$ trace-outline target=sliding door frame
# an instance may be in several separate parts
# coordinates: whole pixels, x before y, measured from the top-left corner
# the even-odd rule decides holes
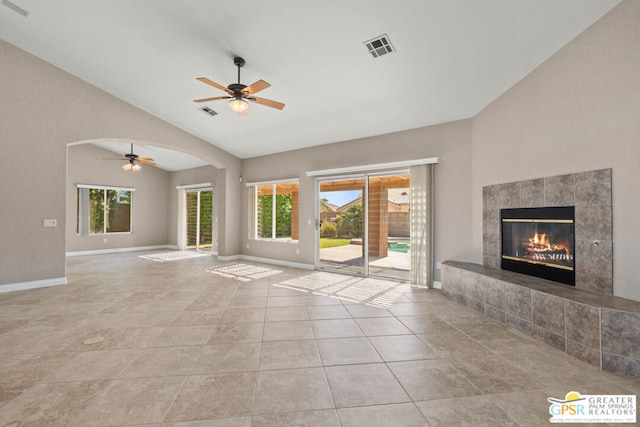
[[[364,245],[368,245],[368,180],[365,173],[360,173],[356,174],[350,174],[321,177],[315,178],[315,236],[314,240],[315,248],[315,269],[335,272],[362,277],[366,277],[368,266],[368,250],[364,250],[363,259],[363,264],[364,274],[359,274],[355,272],[329,269],[320,267],[320,202],[320,186],[322,182],[326,182],[353,179],[364,179],[363,190],[363,208],[362,210],[364,217],[363,243],[363,248],[367,248]]]
[[[196,219],[196,236],[195,234],[196,241],[195,252],[205,252],[200,250],[200,243],[201,210],[201,196],[202,192],[206,192],[210,191],[212,194],[212,201],[211,210],[213,213],[213,188],[212,186],[206,187],[190,188],[185,190],[186,194],[193,193],[197,193],[196,212],[197,212]],[[211,224],[212,229],[211,242],[211,249],[209,252],[213,252],[213,221]],[[185,218],[185,226],[188,222],[188,218]],[[185,207],[186,210],[186,204]]]
[[[316,177],[315,182],[315,237],[314,241],[315,249],[315,258],[314,265],[316,270],[322,270],[364,277],[370,277],[369,268],[369,178],[392,175],[406,175],[410,173],[410,170],[406,168],[383,171],[364,171],[357,173]],[[363,274],[358,274],[353,272],[340,270],[334,270],[320,267],[320,186],[322,182],[338,181],[350,179],[364,179],[362,208],[363,214],[363,253],[364,263]],[[373,276],[377,278],[383,276]]]
[[[213,212],[213,199],[215,195],[214,189],[216,184],[209,182],[204,183],[175,186],[177,193],[177,250],[187,250],[187,200],[186,195],[188,192],[207,191],[212,191],[212,218],[214,217]],[[214,225],[212,222],[212,241],[211,254],[214,254]],[[199,200],[200,198],[198,194],[198,217],[199,215]],[[199,234],[197,238],[199,241]]]

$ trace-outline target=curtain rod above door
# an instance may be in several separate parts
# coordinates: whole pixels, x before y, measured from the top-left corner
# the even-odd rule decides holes
[[[210,182],[206,182],[208,183],[193,184],[185,185],[180,185],[176,186],[176,189],[187,189],[202,188],[213,187],[216,185]]]
[[[393,162],[373,164],[330,169],[311,171],[306,172],[306,177],[313,177],[354,172],[362,172],[385,169],[407,167],[417,165],[434,164],[439,162],[438,157],[427,158]]]

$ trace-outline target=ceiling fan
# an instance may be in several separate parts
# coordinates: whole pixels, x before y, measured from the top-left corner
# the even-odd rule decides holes
[[[225,87],[204,77],[198,77],[197,80],[221,90],[229,95],[193,100],[199,103],[226,99],[230,99],[229,104],[231,109],[240,114],[246,113],[249,105],[247,100],[266,106],[280,110],[284,108],[285,104],[267,99],[263,98],[255,97],[254,94],[271,86],[265,80],[259,80],[248,86],[240,83],[240,68],[245,65],[245,60],[240,57],[234,57],[234,63],[238,68],[238,82]]]
[[[147,165],[155,166],[156,165],[155,161],[151,158],[143,158],[133,153],[133,144],[131,144],[131,152],[123,155],[123,157],[106,158],[106,160],[123,160],[127,162],[122,165],[122,169],[135,172],[141,169],[140,163]]]

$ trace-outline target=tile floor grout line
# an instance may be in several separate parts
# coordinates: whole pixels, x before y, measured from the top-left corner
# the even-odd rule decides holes
[[[161,419],[160,424],[164,422],[166,418],[183,388],[186,382],[191,375],[201,356],[210,339],[213,334],[213,328],[210,333],[208,338],[204,344],[200,346],[200,351],[197,357],[193,361],[189,370],[189,372],[186,376],[185,374],[182,382],[178,388],[171,402],[167,407]],[[180,315],[178,314],[176,318]]]
[[[322,371],[317,370],[315,376],[321,378],[320,372],[323,372],[325,385],[323,386],[318,382],[317,387],[327,387],[329,395],[325,401],[325,404],[330,405],[328,397],[331,397],[332,407],[326,411],[331,411],[341,425],[346,418],[341,418],[338,408],[336,408],[336,399],[329,383],[328,370],[332,375],[340,371],[330,371],[334,367],[344,367],[342,372],[348,372],[351,365],[380,365],[383,364],[392,375],[388,378],[398,383],[413,405],[411,411],[417,410],[429,425],[425,414],[421,412],[416,402],[390,366],[397,362],[422,362],[426,360],[442,360],[481,393],[478,395],[489,400],[490,403],[504,412],[507,418],[520,426],[527,420],[521,419],[518,410],[523,410],[526,407],[516,405],[514,410],[514,401],[518,396],[538,396],[555,387],[558,388],[562,385],[554,386],[552,381],[543,375],[539,381],[538,377],[534,377],[541,387],[519,391],[505,391],[499,393],[484,392],[449,361],[452,357],[466,357],[467,353],[459,353],[460,350],[446,352],[433,350],[424,337],[429,335],[428,330],[420,334],[416,332],[408,324],[422,325],[422,320],[417,320],[418,316],[426,316],[430,313],[434,315],[434,318],[445,323],[449,329],[464,338],[465,342],[480,346],[478,348],[488,352],[485,354],[496,356],[495,359],[504,365],[509,365],[531,376],[532,366],[538,366],[526,364],[524,366],[512,357],[504,354],[509,349],[491,344],[492,340],[501,336],[496,329],[496,333],[481,328],[482,334],[480,337],[472,329],[465,328],[464,325],[454,322],[456,313],[461,313],[465,317],[468,313],[477,313],[464,306],[458,312],[457,307],[449,307],[454,310],[450,315],[448,306],[443,307],[444,310],[436,310],[434,314],[429,311],[448,301],[435,298],[438,294],[430,294],[434,296],[434,301],[429,301],[430,297],[423,293],[417,293],[407,289],[402,290],[398,299],[399,301],[389,307],[398,307],[392,313],[389,308],[382,309],[389,315],[378,319],[394,319],[394,321],[369,322],[379,317],[368,317],[377,313],[368,309],[360,309],[355,307],[367,306],[366,302],[357,302],[352,304],[345,300],[334,298],[335,295],[324,295],[324,298],[309,293],[295,294],[301,290],[282,291],[282,294],[276,286],[280,282],[297,275],[303,277],[309,273],[305,271],[285,270],[285,274],[280,277],[280,274],[253,280],[249,282],[241,282],[235,279],[225,279],[221,277],[213,277],[206,272],[207,267],[202,262],[192,262],[192,260],[181,262],[183,265],[189,265],[189,269],[179,267],[179,264],[166,263],[161,265],[152,262],[154,269],[148,270],[149,277],[145,271],[136,270],[137,276],[141,278],[133,277],[130,281],[124,274],[119,274],[118,277],[112,278],[110,284],[103,280],[94,281],[91,274],[86,273],[82,275],[72,273],[68,275],[70,278],[70,286],[45,292],[26,291],[16,297],[14,303],[0,298],[0,309],[6,308],[5,313],[19,313],[22,308],[28,309],[27,321],[34,321],[40,319],[47,324],[51,324],[53,329],[49,327],[43,327],[42,331],[37,327],[34,330],[26,331],[29,340],[36,340],[41,333],[44,337],[51,330],[57,331],[64,335],[65,332],[72,338],[74,334],[83,334],[85,330],[66,325],[64,316],[71,311],[86,314],[87,318],[95,316],[104,316],[96,312],[91,307],[95,307],[100,295],[106,295],[109,300],[108,307],[113,307],[115,311],[112,317],[101,318],[97,320],[116,320],[122,310],[117,310],[120,304],[131,304],[126,301],[131,296],[133,299],[140,297],[140,304],[146,303],[142,298],[145,294],[154,301],[158,301],[159,304],[154,304],[151,310],[130,306],[136,310],[130,320],[119,322],[120,327],[113,328],[113,331],[124,331],[116,335],[130,343],[97,351],[132,351],[140,353],[126,364],[119,372],[109,376],[114,378],[104,380],[81,380],[81,382],[104,381],[104,389],[96,391],[96,394],[88,402],[84,402],[76,414],[72,408],[52,408],[66,414],[72,422],[85,417],[95,410],[88,411],[91,408],[97,408],[96,403],[105,397],[107,390],[114,390],[113,383],[124,380],[135,382],[139,378],[166,378],[166,377],[176,377],[176,380],[169,380],[178,389],[169,403],[172,394],[168,393],[159,409],[161,410],[155,412],[159,420],[161,415],[163,420],[170,414],[179,396],[184,391],[189,379],[197,375],[193,373],[215,331],[215,325],[234,324],[233,319],[222,322],[222,313],[217,318],[207,318],[207,321],[212,323],[203,324],[202,333],[199,332],[190,336],[187,345],[167,345],[181,340],[176,341],[179,337],[180,329],[172,329],[177,327],[189,327],[190,325],[174,326],[173,323],[183,313],[187,312],[186,308],[200,300],[200,311],[208,311],[207,308],[217,306],[215,303],[216,297],[210,299],[210,303],[199,299],[205,295],[218,295],[221,299],[220,307],[224,307],[221,313],[230,308],[232,304],[243,304],[241,297],[254,298],[262,298],[264,295],[260,293],[266,290],[264,305],[256,307],[263,309],[257,368],[255,370],[240,370],[232,369],[224,372],[241,372],[245,375],[249,372],[254,375],[253,390],[247,389],[243,396],[249,399],[249,391],[252,392],[249,416],[252,423],[257,416],[253,414],[256,394],[260,389],[257,388],[258,377],[261,370],[260,360],[263,354],[265,325],[267,324],[269,298],[276,295],[289,295],[287,292],[292,292],[291,296],[302,298],[302,300],[281,300],[284,305],[278,307],[293,307],[291,304],[302,304],[296,307],[302,307],[307,318],[304,320],[311,327],[312,338],[307,341],[315,341],[303,347],[314,348],[318,355],[319,366],[290,368],[294,364],[283,365],[278,370],[300,370],[321,367]],[[327,365],[326,363],[330,360],[323,356],[319,349],[324,338],[318,338],[309,316],[310,307],[341,307],[346,313],[341,315],[348,316],[342,319],[349,319],[356,324],[362,337],[350,337],[350,336],[336,338],[336,337],[327,337],[326,340],[366,339],[361,344],[367,343],[374,350],[368,357],[374,354],[380,359],[379,361],[344,363],[348,359],[335,359],[335,363],[341,364]],[[134,362],[148,352],[155,352],[157,349],[166,349],[166,353],[173,353],[172,348],[184,347],[190,349],[196,346],[200,351],[187,350],[192,355],[198,354],[191,362],[188,373],[173,374],[173,369],[158,370],[157,373],[150,373],[142,377],[122,377],[123,373],[130,368]],[[47,354],[61,354],[53,359],[63,361],[61,366],[71,361],[70,357],[89,353],[89,351],[65,350],[66,347],[72,349],[75,347],[65,344],[53,351],[31,353],[31,347],[21,344],[17,340],[24,335],[25,331],[20,331],[26,325],[24,324],[15,329],[9,329],[10,337],[6,329],[0,332],[0,348],[13,342],[18,344],[14,353],[2,353],[7,361],[10,358],[20,363],[23,358],[26,361],[36,360],[40,358],[52,360]],[[374,346],[372,341],[378,337],[401,336],[416,340],[435,353],[433,355],[438,357],[433,359],[425,359],[428,355],[417,354],[421,358],[386,361],[381,357],[383,353]],[[40,396],[32,394],[30,398],[27,392],[33,385],[78,382],[74,380],[50,382],[46,381],[46,376],[43,377],[34,376],[36,382],[27,384],[25,387],[17,389],[19,393],[11,396],[11,399],[0,403],[4,411],[11,406],[16,420],[27,419],[25,414],[14,411],[33,401],[32,398]],[[620,390],[633,389],[633,386],[637,386],[640,382],[634,378],[592,376],[587,377],[594,385],[604,383],[619,386]],[[361,414],[377,413],[376,411],[386,411],[385,406],[388,406],[390,411],[392,403],[385,404],[362,403],[360,406],[350,406],[349,408],[366,408],[363,411],[344,411],[345,416],[350,412],[349,419],[352,420],[352,415],[359,412]],[[138,340],[144,336],[145,330],[155,335],[166,331],[175,331],[156,342],[154,338],[150,346],[135,348],[135,346],[142,343],[133,341],[137,337]],[[91,264],[98,264],[98,260],[103,263],[130,266],[135,263],[127,262],[129,256],[126,257],[91,258]],[[312,413],[319,410],[312,409],[295,411],[295,408],[278,414],[274,414],[274,420],[290,419],[286,417],[278,418],[279,415],[293,414],[290,417],[300,414],[301,419],[313,416]],[[391,324],[398,322],[409,330],[409,334],[374,335],[394,330]],[[164,321],[159,326],[152,326],[157,320],[151,320],[158,314],[173,318],[167,325]],[[149,323],[149,326],[131,328],[134,325],[129,322],[140,320]],[[199,337],[210,331],[207,341],[200,344],[190,344],[192,342],[199,342]],[[522,343],[530,343],[531,337],[525,334],[515,334],[514,337],[522,337]],[[565,364],[566,358],[556,358],[555,350],[549,355],[549,360],[557,360]],[[112,400],[101,402],[99,407],[107,410],[112,403]],[[176,299],[176,303],[165,306],[162,299]],[[134,418],[129,417],[121,422],[128,425],[134,422]],[[12,318],[11,316],[0,316],[0,327],[4,326],[1,322]],[[208,414],[212,416],[215,413],[208,410],[200,413],[200,418]],[[44,343],[32,348],[55,348]],[[423,390],[428,392],[421,384],[417,397],[422,396]],[[0,425],[6,420],[12,421],[7,417],[0,415]],[[104,330],[105,325],[99,325],[98,321],[95,322],[97,329]],[[245,303],[250,305],[261,302],[257,299]],[[181,272],[189,275],[189,280],[181,278]],[[0,361],[0,369],[10,366]],[[198,266],[198,272],[192,274],[193,266]],[[187,301],[196,294],[198,296],[187,305]],[[157,311],[158,308],[176,307],[175,308]],[[55,305],[60,308],[54,312],[51,307]],[[369,402],[377,399],[362,399],[363,402]],[[162,415],[164,404],[169,404]],[[64,397],[69,396],[68,392],[59,395]],[[502,407],[508,407],[510,413],[506,412]],[[347,342],[337,341],[337,344],[342,345]],[[284,341],[299,341],[301,340],[285,339]],[[54,298],[55,302],[44,304],[53,300],[47,298]],[[251,307],[237,307],[237,309],[246,309]],[[367,334],[364,329],[370,330],[371,335]],[[495,371],[485,370],[489,375]],[[276,409],[265,406],[268,411]],[[444,410],[450,417],[453,413]],[[46,416],[46,412],[36,416]],[[234,297],[237,298],[236,302],[231,302]],[[479,379],[488,377],[483,374]],[[86,292],[86,296],[77,294]],[[322,304],[323,302],[330,302],[329,305]],[[49,369],[45,365],[40,369]],[[438,398],[429,401],[438,402]],[[2,385],[2,379],[0,375],[0,386]],[[323,320],[339,320],[337,318]],[[316,303],[313,298],[319,298]],[[213,373],[199,375],[214,375]],[[138,387],[136,390],[146,390]],[[82,271],[89,271],[88,267]],[[31,301],[25,305],[24,301]],[[344,383],[352,387],[351,383]],[[28,365],[19,365],[26,368]],[[181,294],[179,292],[192,292]],[[268,341],[276,343],[281,341]],[[541,360],[546,362],[546,357]],[[182,377],[182,382],[177,377]],[[90,267],[96,269],[96,265]],[[193,286],[185,286],[190,283]],[[114,292],[106,292],[108,289]],[[473,322],[469,316],[469,322]],[[391,329],[387,329],[387,323]],[[519,355],[519,351],[513,354]],[[219,421],[227,418],[219,418]],[[166,338],[168,341],[161,341]],[[245,377],[248,383],[248,376]],[[456,397],[450,399],[460,399]]]
[[[204,345],[202,345],[199,355],[194,360],[190,369],[189,374],[185,375],[173,398],[164,413],[160,421],[160,425],[164,422],[169,412],[173,406],[175,402],[186,382],[198,361],[204,349]]]
[[[341,426],[342,424],[339,413],[336,403],[333,391],[329,382],[326,369],[318,343],[318,339],[312,325],[312,334],[313,332],[315,346],[319,357],[323,374],[325,384],[330,395],[333,409],[339,424]],[[307,317],[309,317],[308,308],[305,303],[305,310],[307,313]],[[343,307],[343,304],[339,305]]]
[[[259,378],[260,370],[260,365],[262,357],[262,349],[264,341],[264,330],[266,323],[266,307],[265,310],[265,315],[263,319],[262,325],[262,329],[260,341],[260,348],[258,358],[258,364],[256,368],[256,372],[254,385],[252,393],[251,403],[250,410],[251,423],[253,423],[255,401]],[[267,300],[265,304],[268,304],[268,300],[271,289],[271,278],[269,278],[269,283],[267,291]]]

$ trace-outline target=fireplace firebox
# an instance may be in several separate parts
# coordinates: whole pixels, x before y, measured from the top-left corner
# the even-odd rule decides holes
[[[547,279],[566,284],[575,286],[575,262],[574,255],[575,239],[574,230],[575,208],[571,207],[556,207],[505,209],[501,209],[501,232],[502,244],[501,265],[502,269]]]

